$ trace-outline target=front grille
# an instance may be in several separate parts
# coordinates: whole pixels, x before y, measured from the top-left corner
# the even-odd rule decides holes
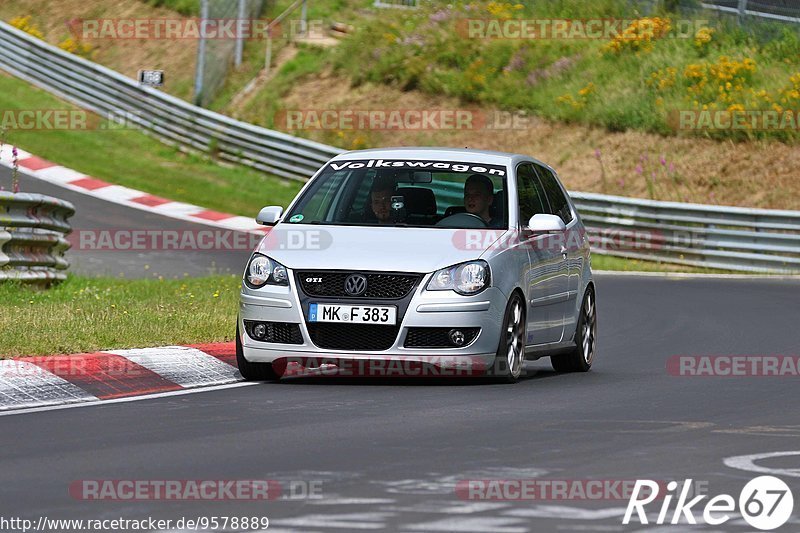
[[[303,344],[303,339],[299,324],[295,323],[271,322],[261,322],[245,320],[244,323],[248,336],[257,341],[286,344]],[[266,325],[266,334],[262,337],[256,337],[252,329],[259,323]]]
[[[404,345],[407,348],[452,348],[468,346],[477,336],[481,328],[456,328],[424,327],[413,327],[408,329]],[[454,346],[449,339],[449,332],[454,329],[458,329],[464,333],[465,341],[462,346]]]
[[[367,299],[400,299],[408,295],[418,282],[421,276],[417,274],[365,273],[363,274],[367,279],[367,287],[365,293],[357,297]],[[297,279],[304,293],[309,296],[316,297],[339,297],[350,298],[354,297],[345,292],[345,280],[352,274],[357,272],[306,271],[297,273]]]
[[[389,349],[394,343],[399,331],[399,326],[394,326],[367,324],[310,323],[306,323],[312,342],[318,347],[327,349],[340,350],[380,351]]]

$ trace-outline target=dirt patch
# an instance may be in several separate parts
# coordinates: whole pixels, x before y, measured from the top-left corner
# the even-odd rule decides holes
[[[497,129],[357,131],[349,129],[327,130],[309,129],[291,132],[351,149],[369,146],[406,146],[415,145],[464,147],[514,152],[532,155],[554,166],[569,189],[665,200],[784,209],[800,209],[800,181],[797,170],[800,166],[800,148],[776,142],[733,143],[700,138],[665,137],[634,131],[613,133],[597,128],[557,123],[531,118],[518,129]],[[286,109],[397,110],[466,109],[457,100],[443,96],[430,96],[417,92],[407,92],[384,86],[367,85],[352,87],[347,79],[326,72],[297,83],[283,99]],[[495,110],[481,109],[483,116],[490,116]]]
[[[278,73],[282,66],[296,57],[298,52],[297,48],[293,46],[288,46],[281,49],[274,60],[269,71],[263,70],[234,96],[231,101],[221,112],[235,118],[240,119],[243,112],[250,101],[264,85],[268,84]]]

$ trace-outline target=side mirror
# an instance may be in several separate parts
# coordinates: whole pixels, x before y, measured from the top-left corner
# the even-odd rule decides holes
[[[283,213],[283,208],[280,206],[269,206],[265,207],[261,210],[256,218],[256,223],[267,226],[274,226],[278,222],[281,217]]]
[[[555,215],[547,214],[536,214],[528,220],[528,229],[534,233],[549,233],[562,232],[566,230],[566,226],[561,218]]]

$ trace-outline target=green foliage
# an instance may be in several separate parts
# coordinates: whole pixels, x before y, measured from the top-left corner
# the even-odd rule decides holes
[[[675,134],[669,115],[680,110],[775,110],[796,109],[797,102],[786,96],[793,83],[790,77],[800,71],[800,39],[797,27],[760,22],[740,28],[733,22],[704,17],[716,21],[711,27],[704,27],[702,12],[692,16],[665,11],[666,3],[660,8],[661,16],[644,20],[665,31],[650,39],[489,38],[469,25],[483,22],[486,32],[508,19],[564,19],[619,18],[629,21],[636,16],[627,1],[607,0],[594,1],[584,0],[516,3],[480,1],[449,3],[423,3],[420,9],[399,11],[390,18],[383,16],[363,20],[355,35],[341,43],[334,57],[335,69],[349,76],[355,84],[369,82],[457,97],[466,103],[529,111],[553,119],[605,127],[612,131],[635,129],[662,134]],[[718,130],[678,132],[724,138],[744,139],[768,137],[789,140],[797,138],[797,131]],[[724,68],[748,59],[753,61],[752,75],[727,88]],[[716,97],[698,98],[691,87],[698,81],[685,74],[692,68],[706,72],[702,90]]]
[[[70,276],[66,281],[44,291],[12,282],[0,282],[0,336],[3,340],[0,357],[31,355],[67,354],[117,348],[126,348],[225,341],[231,341],[234,335],[240,276],[217,276],[174,280],[164,279],[144,279],[132,280]]]
[[[156,7],[165,7],[186,16],[195,16],[199,15],[200,0],[145,0],[150,4]]]
[[[8,130],[5,143],[14,144],[47,159],[115,184],[123,185],[174,200],[186,202],[224,212],[253,216],[265,205],[272,204],[286,206],[299,189],[301,183],[280,179],[248,168],[227,166],[222,166],[200,154],[184,154],[135,129],[116,129],[70,130],[65,129],[41,131]],[[0,109],[72,109],[73,107],[42,91],[32,88],[25,82],[0,74]]]

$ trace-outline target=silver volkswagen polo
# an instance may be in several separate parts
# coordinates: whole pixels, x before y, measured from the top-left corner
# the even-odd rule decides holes
[[[579,215],[552,168],[528,156],[497,152],[440,148],[394,148],[354,151],[336,156],[314,175],[284,213],[280,206],[265,207],[256,218],[268,231],[248,261],[243,277],[236,340],[237,363],[247,380],[274,380],[295,369],[397,374],[416,375],[425,368],[434,375],[487,375],[511,383],[521,376],[524,360],[548,356],[558,372],[589,371],[596,353],[596,307],[588,238]]]

